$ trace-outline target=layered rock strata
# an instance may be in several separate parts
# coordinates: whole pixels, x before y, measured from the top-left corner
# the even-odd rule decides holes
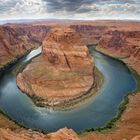
[[[139,31],[119,31],[119,30],[107,32],[102,38],[99,42],[99,44],[97,48],[100,51],[114,57],[121,59],[131,67],[137,71],[139,74],[140,72],[140,29],[139,27]]]
[[[29,41],[27,36],[18,36],[12,28],[2,27],[4,28],[0,28],[0,68],[2,68],[6,65],[12,61],[13,61],[25,54],[27,51],[33,49],[35,47],[34,44]]]
[[[28,52],[34,48],[39,46],[41,44],[42,40],[45,36],[49,29],[49,27],[45,26],[37,26],[35,27],[31,25],[2,25],[4,26],[0,26],[0,69],[3,69],[10,64],[14,62],[18,59],[23,56]]]
[[[33,60],[25,69],[23,72],[18,75],[17,79],[17,83],[21,90],[27,93],[28,95],[37,99],[37,102],[45,105],[53,107],[58,106],[66,106],[67,103],[73,103],[73,101],[80,98],[84,95],[90,90],[94,83],[93,74],[93,68],[94,68],[92,59],[89,54],[88,49],[82,40],[81,41],[80,35],[73,30],[69,28],[55,28],[51,30],[51,31],[43,41],[43,50],[42,55]]]
[[[4,129],[0,128],[0,140],[80,140],[77,135],[73,130],[66,128],[60,129],[59,131],[52,133],[48,135],[41,134],[41,133],[30,130],[23,130],[19,132],[14,132],[9,129]]]

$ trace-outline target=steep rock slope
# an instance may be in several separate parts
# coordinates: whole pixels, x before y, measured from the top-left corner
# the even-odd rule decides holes
[[[47,36],[43,42],[43,50],[42,55],[32,61],[22,73],[18,75],[17,79],[17,83],[20,88],[25,92],[31,96],[36,97],[39,102],[51,107],[58,106],[66,106],[66,100],[69,104],[77,99],[88,92],[93,84],[93,63],[88,51],[88,49],[85,45],[83,41],[81,40],[80,35],[73,30],[69,28],[53,28]]]
[[[0,140],[80,140],[77,135],[73,130],[66,128],[60,129],[59,131],[52,133],[48,135],[45,135],[41,133],[30,130],[25,130],[18,132],[14,132],[8,129],[7,130],[5,129],[1,129],[0,127]]]
[[[98,46],[97,49],[114,57],[120,58],[121,59],[130,66],[134,69],[139,73],[140,73],[140,40],[140,29],[139,27],[139,31],[119,31],[119,30],[108,32],[104,35],[100,41]]]
[[[33,48],[34,48],[34,44],[29,41],[27,36],[17,36],[17,35],[13,29],[12,28],[2,27],[4,28],[0,28],[0,68],[1,68],[8,63],[10,63],[10,62],[15,60],[15,59],[20,57],[21,56],[27,51]]]
[[[45,36],[49,29],[49,27],[45,26],[37,26],[35,27],[31,25],[2,25],[4,26],[0,26],[0,68],[4,68],[4,66],[5,66],[19,58],[32,49],[38,46],[42,43],[42,40]]]

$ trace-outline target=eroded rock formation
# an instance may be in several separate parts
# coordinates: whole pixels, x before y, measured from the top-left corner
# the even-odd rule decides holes
[[[32,97],[37,97],[38,102],[42,103],[45,105],[54,107],[55,106],[66,106],[66,101],[70,104],[74,102],[89,91],[93,84],[93,63],[92,59],[89,54],[88,49],[82,40],[81,41],[80,35],[73,30],[69,28],[55,28],[51,30],[51,31],[43,41],[43,50],[42,55],[32,61],[23,72],[18,75],[17,79],[17,83],[21,90],[28,94]]]
[[[17,58],[18,58],[24,54],[25,54],[26,51],[30,50],[35,47],[33,43],[31,43],[27,36],[19,36],[16,34],[14,29],[8,27],[8,28],[6,27],[2,27],[4,28],[0,28],[0,68],[1,68],[5,65],[11,62],[12,61],[13,61]]]
[[[139,31],[120,31],[119,30],[108,32],[104,35],[100,41],[98,46],[98,50],[102,51],[102,52],[107,54],[121,59],[131,67],[137,71],[139,74],[140,72],[140,29],[139,27]]]
[[[45,36],[49,29],[49,27],[45,26],[38,26],[34,27],[33,25],[3,25],[5,26],[0,26],[0,69],[4,68],[6,66],[10,63],[14,62],[15,61],[19,58],[23,56],[32,49],[39,46],[41,44],[42,40]]]
[[[41,133],[30,130],[23,130],[19,132],[14,132],[9,129],[1,129],[0,127],[0,140],[80,140],[77,135],[73,130],[66,128],[60,129],[59,131],[52,133],[51,133],[48,135],[41,134]]]

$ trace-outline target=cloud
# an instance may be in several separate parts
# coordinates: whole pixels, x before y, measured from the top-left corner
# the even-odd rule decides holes
[[[85,19],[135,19],[139,19],[140,21],[140,0],[0,0],[0,19],[19,18],[66,18]]]
[[[46,13],[46,8],[44,8],[45,2],[44,2],[41,0],[5,0],[1,0],[0,3],[0,17],[2,18],[6,18],[4,17],[9,18],[33,18],[37,16],[40,16],[41,17],[44,12],[46,15],[45,11]]]
[[[85,18],[90,19],[102,19],[106,18],[117,19],[140,19],[140,4],[139,0],[76,0],[45,0],[48,8],[47,11],[49,13],[53,13],[53,15],[58,17],[60,16],[64,17],[77,18],[82,18],[82,16],[85,20]]]
[[[69,12],[76,11],[81,5],[86,4],[84,3],[90,4],[96,1],[94,0],[43,0],[47,2],[48,10],[48,12],[63,11],[64,11],[64,10]]]

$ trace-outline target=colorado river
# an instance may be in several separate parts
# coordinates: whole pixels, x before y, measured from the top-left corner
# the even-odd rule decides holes
[[[21,60],[5,73],[3,77],[1,77],[0,82],[0,109],[4,112],[11,118],[17,122],[23,124],[24,126],[38,130],[49,131],[54,131],[60,128],[66,127],[71,128],[77,131],[81,131],[90,128],[97,128],[103,126],[117,114],[119,105],[125,96],[129,94],[132,91],[136,89],[137,85],[134,77],[125,65],[119,61],[118,61],[93,50],[90,50],[95,62],[96,67],[100,70],[104,76],[104,83],[101,88],[98,92],[96,96],[87,104],[75,109],[67,111],[54,111],[46,109],[47,108],[36,107],[28,96],[22,93],[18,88],[16,84],[16,70],[22,67],[27,63],[34,57],[41,52],[41,48],[36,49],[38,50],[34,50],[24,58]]]

